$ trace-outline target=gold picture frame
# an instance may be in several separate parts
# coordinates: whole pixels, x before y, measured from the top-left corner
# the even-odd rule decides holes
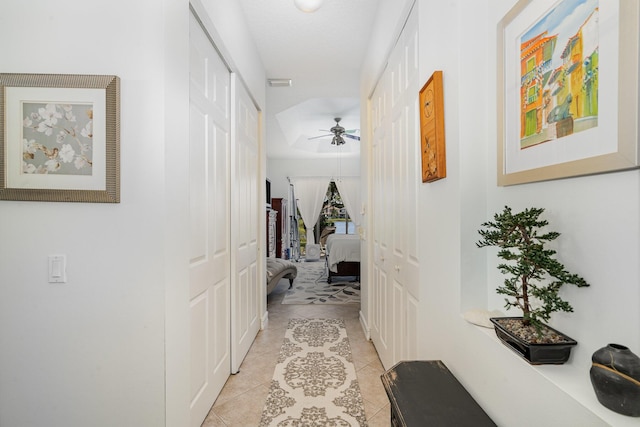
[[[422,182],[432,182],[446,177],[446,158],[444,112],[443,81],[443,75],[442,71],[435,71],[422,88],[419,94],[420,126],[422,167]]]
[[[3,73],[0,77],[0,200],[33,201],[120,203],[120,77],[109,75],[14,74]]]
[[[638,71],[640,4],[636,1],[612,0],[607,2],[590,0],[520,0],[498,24],[497,35],[497,125],[497,184],[504,186],[639,168],[640,164],[638,116],[639,92]]]

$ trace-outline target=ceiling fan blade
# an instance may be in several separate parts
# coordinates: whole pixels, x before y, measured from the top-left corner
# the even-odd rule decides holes
[[[354,133],[359,132],[359,129],[349,129],[344,131],[347,133]]]
[[[360,141],[360,137],[356,135],[353,135],[347,134],[346,133],[341,136],[349,138]]]
[[[308,140],[311,140],[320,138],[324,138],[333,136],[333,134],[328,134],[326,135],[322,135],[308,138]]]

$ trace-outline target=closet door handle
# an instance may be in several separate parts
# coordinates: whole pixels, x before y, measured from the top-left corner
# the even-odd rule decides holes
[[[394,268],[396,272],[399,272],[401,268],[399,265],[395,265]]]

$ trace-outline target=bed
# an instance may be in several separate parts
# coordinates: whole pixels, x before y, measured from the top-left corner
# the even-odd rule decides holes
[[[332,278],[336,276],[354,276],[358,281],[360,274],[360,240],[358,235],[348,234],[332,234],[327,237],[326,248],[327,283],[332,283]]]

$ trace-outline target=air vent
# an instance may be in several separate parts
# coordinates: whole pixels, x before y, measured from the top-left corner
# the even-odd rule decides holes
[[[292,80],[290,79],[268,79],[268,82],[269,86],[274,87],[291,87],[292,85]]]

